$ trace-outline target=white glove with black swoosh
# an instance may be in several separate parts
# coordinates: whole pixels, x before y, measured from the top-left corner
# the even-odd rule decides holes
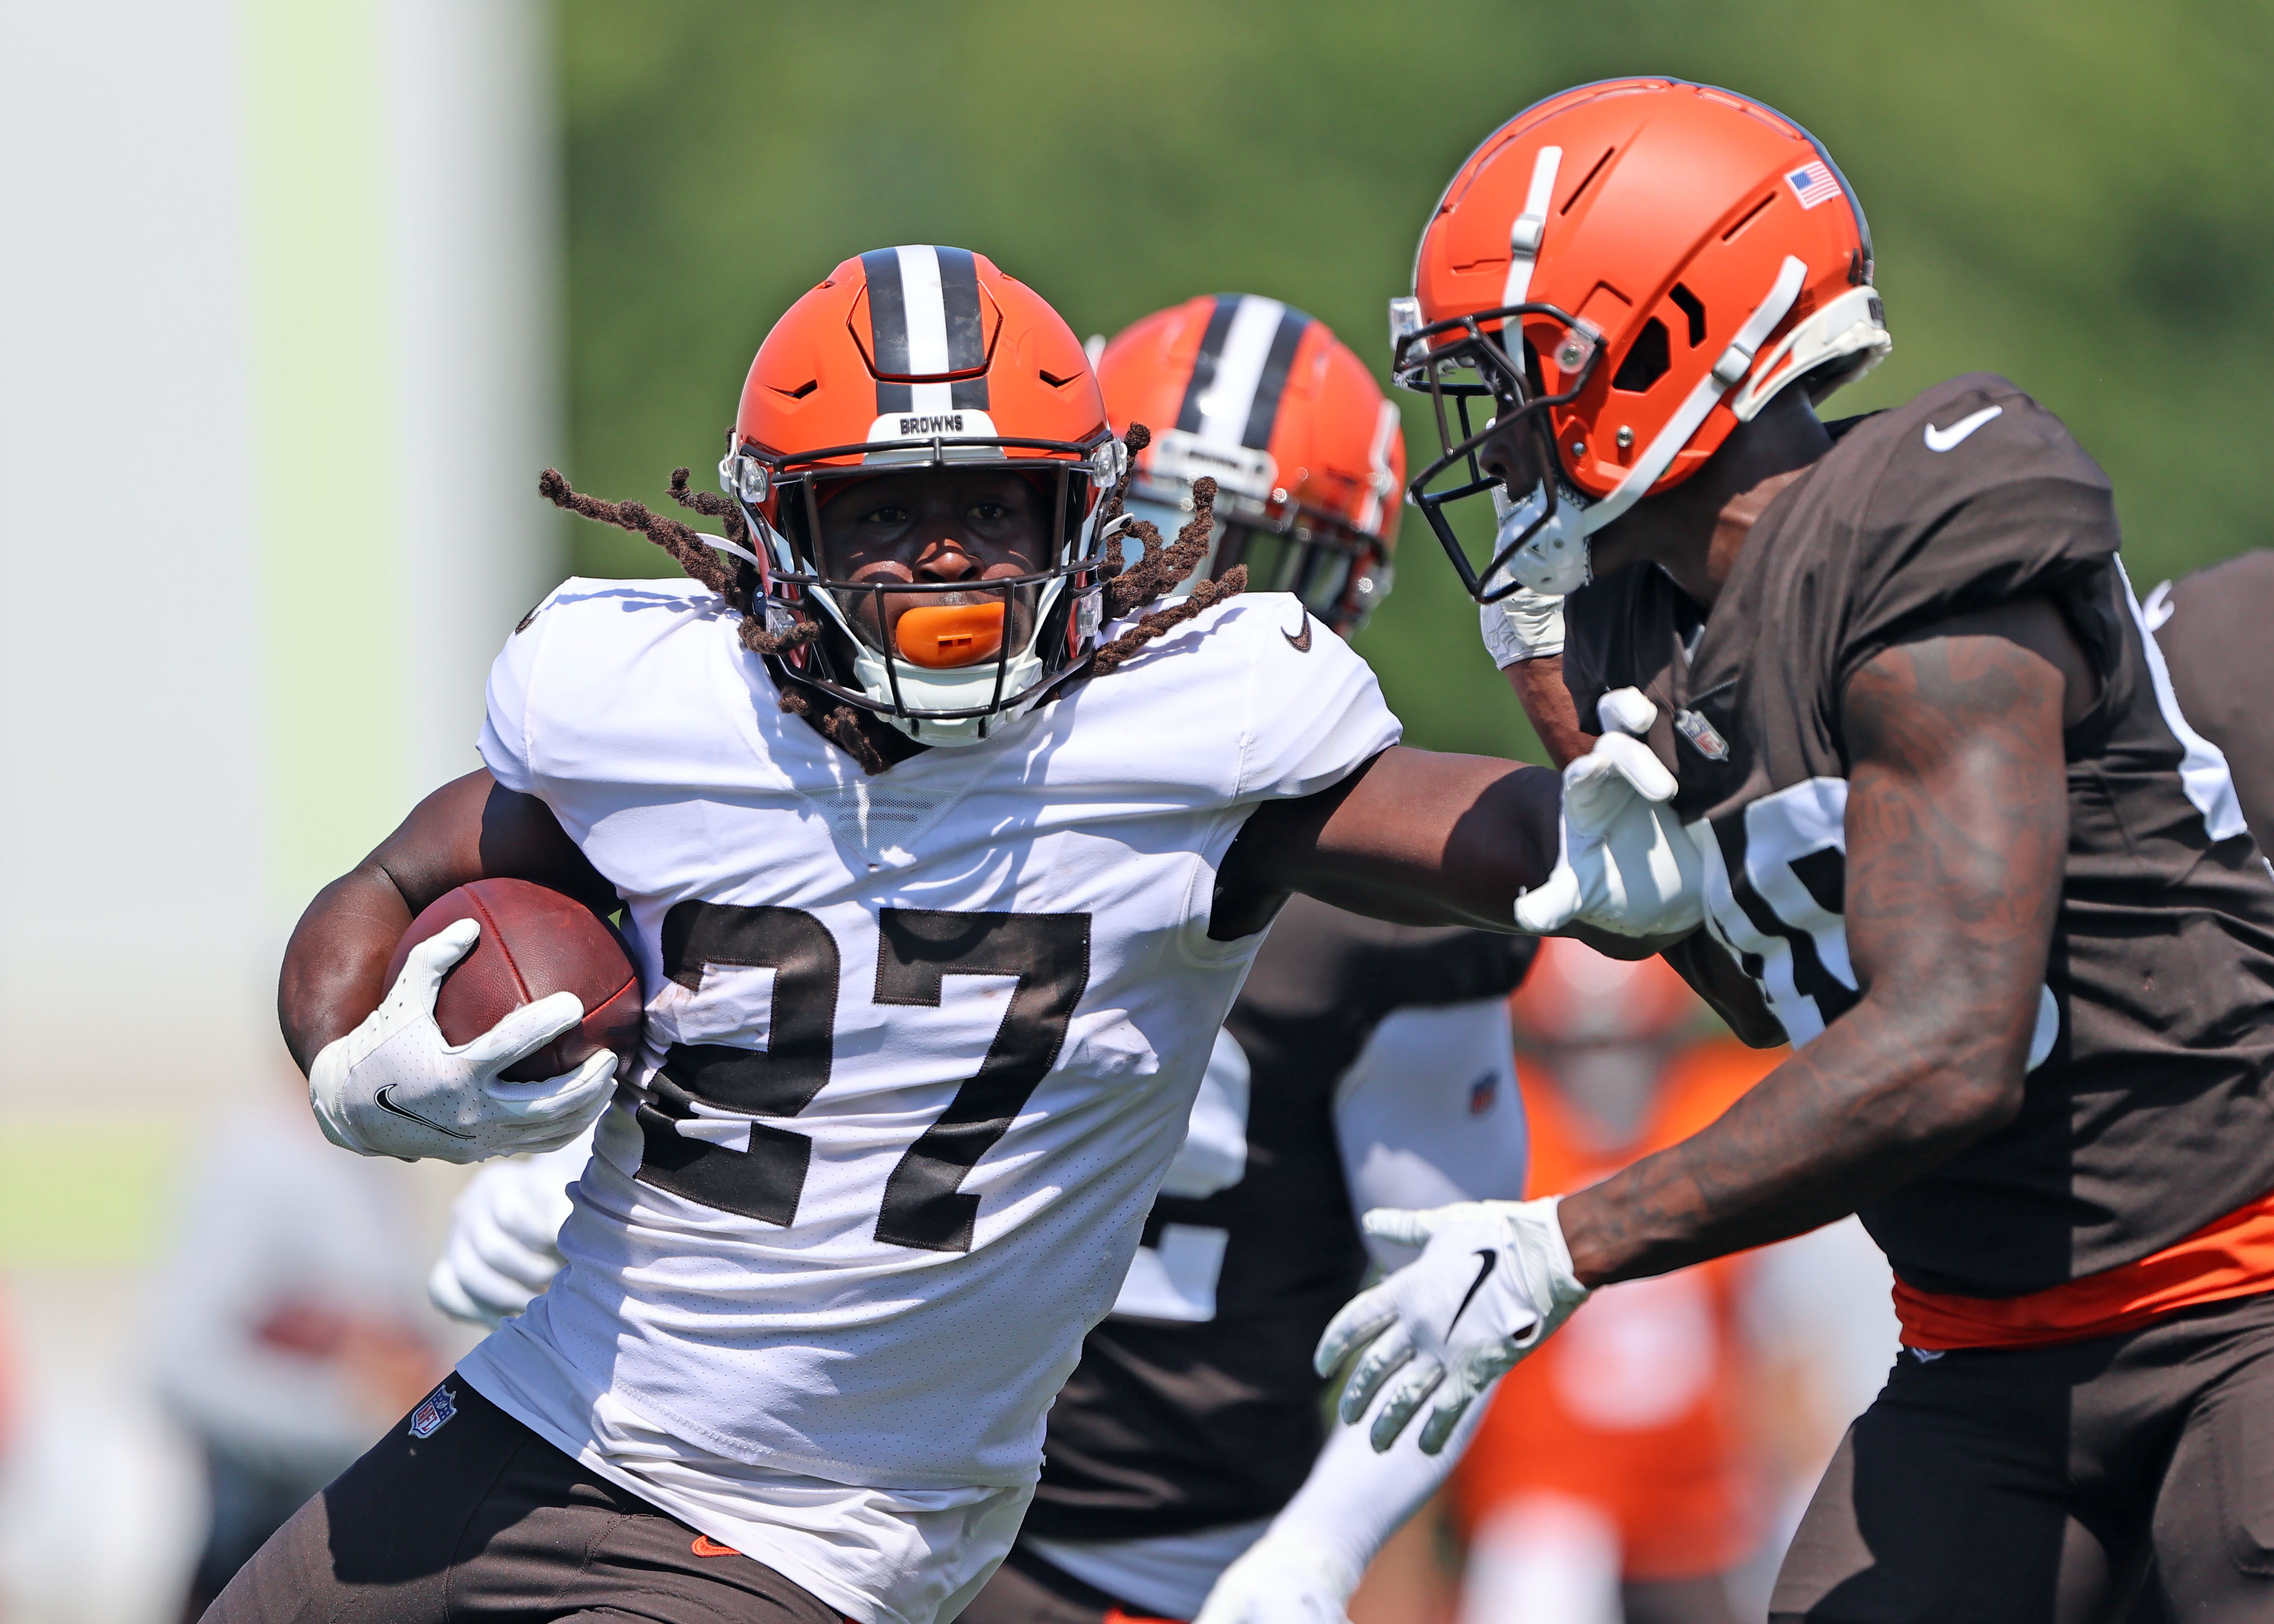
[[[1564,766],[1558,861],[1543,884],[1519,894],[1514,912],[1519,928],[1536,934],[1552,934],[1576,921],[1635,937],[1686,934],[1704,919],[1703,863],[1670,804],[1678,786],[1675,777],[1639,736],[1656,720],[1656,707],[1636,689],[1620,689],[1605,695],[1598,708],[1605,730],[1590,752]]]
[[[580,1023],[585,1011],[576,995],[561,991],[516,1010],[484,1034],[462,1046],[449,1045],[433,1016],[437,992],[447,972],[474,945],[481,928],[477,921],[462,919],[410,951],[403,971],[380,1006],[358,1028],[323,1049],[310,1071],[310,1101],[324,1133],[334,1143],[364,1155],[471,1162],[506,1154],[553,1150],[581,1135],[613,1096],[617,1056],[602,1049],[568,1074],[527,1083],[501,1080],[499,1072]]]
[[[1371,1426],[1370,1440],[1376,1451],[1386,1451],[1425,1401],[1429,1412],[1418,1442],[1426,1454],[1440,1451],[1476,1396],[1561,1325],[1590,1293],[1576,1278],[1557,1215],[1560,1196],[1518,1202],[1464,1202],[1421,1211],[1378,1207],[1364,1214],[1364,1228],[1376,1237],[1425,1248],[1420,1257],[1352,1299],[1330,1321],[1314,1356],[1318,1371],[1327,1375],[1354,1350],[1363,1349],[1340,1399],[1340,1417],[1346,1425],[1362,1417],[1378,1388],[1399,1372]]]

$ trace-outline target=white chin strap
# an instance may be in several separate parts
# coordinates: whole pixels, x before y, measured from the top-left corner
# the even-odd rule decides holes
[[[1608,497],[1582,509],[1569,497],[1559,503],[1555,515],[1509,560],[1505,572],[1535,591],[1562,597],[1577,590],[1592,577],[1588,538],[1624,515],[1657,483],[1724,395],[1745,380],[1764,342],[1796,304],[1809,273],[1803,261],[1788,254],[1768,293],[1710,370],[1645,448]],[[1500,525],[1501,546],[1536,515],[1545,499],[1538,490],[1503,508]],[[1773,361],[1790,353],[1781,345]]]
[[[1523,210],[1510,226],[1511,257],[1504,282],[1502,304],[1507,306],[1525,304],[1533,271],[1544,238],[1547,215],[1562,149],[1550,145],[1537,154]]]

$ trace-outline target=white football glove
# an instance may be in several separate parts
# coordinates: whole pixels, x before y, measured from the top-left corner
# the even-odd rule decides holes
[[[1192,1624],[1348,1624],[1346,1605],[1359,1578],[1339,1556],[1301,1537],[1275,1530],[1269,1532],[1221,1574]]]
[[[1368,1234],[1424,1249],[1419,1258],[1351,1300],[1330,1321],[1315,1351],[1316,1369],[1327,1375],[1354,1350],[1364,1348],[1340,1399],[1341,1420],[1355,1423],[1391,1373],[1404,1371],[1384,1398],[1369,1434],[1374,1449],[1386,1452],[1425,1400],[1430,1410],[1418,1441],[1424,1453],[1439,1453],[1476,1397],[1558,1327],[1590,1293],[1577,1279],[1557,1216],[1560,1196],[1520,1202],[1464,1202],[1421,1211],[1378,1207],[1362,1218]]]
[[[493,1328],[526,1310],[564,1265],[557,1237],[573,1207],[568,1188],[588,1165],[592,1149],[589,1133],[545,1154],[508,1158],[489,1164],[469,1181],[453,1205],[450,1230],[426,1282],[430,1300],[445,1314]]]
[[[1605,730],[1592,750],[1564,766],[1558,861],[1545,883],[1518,894],[1515,920],[1524,931],[1549,935],[1576,921],[1632,937],[1686,934],[1704,921],[1703,865],[1698,851],[1669,806],[1677,780],[1638,736],[1655,721],[1656,708],[1635,689],[1620,689],[1604,696],[1598,708]]]
[[[1486,648],[1498,668],[1562,653],[1565,640],[1563,599],[1521,587],[1497,602],[1480,605],[1481,635]]]
[[[318,1122],[331,1142],[360,1154],[469,1163],[503,1154],[556,1149],[590,1126],[613,1094],[616,1056],[602,1049],[568,1074],[528,1083],[501,1080],[497,1073],[579,1024],[585,1011],[576,995],[561,991],[515,1011],[486,1033],[462,1046],[448,1045],[433,1017],[437,991],[446,974],[475,944],[479,921],[463,919],[412,949],[394,988],[363,1025],[323,1049],[310,1071],[310,1097]]]

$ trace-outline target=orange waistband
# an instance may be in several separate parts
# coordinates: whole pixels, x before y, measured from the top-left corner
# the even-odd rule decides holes
[[[2179,1309],[2274,1290],[2274,1192],[2269,1192],[2159,1252],[2122,1266],[2029,1295],[2007,1298],[1980,1298],[1928,1292],[1896,1281],[1893,1294],[1904,1345],[1924,1350],[2041,1346],[2132,1331]]]

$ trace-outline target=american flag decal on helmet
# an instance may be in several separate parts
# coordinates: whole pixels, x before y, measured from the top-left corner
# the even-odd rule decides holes
[[[1177,428],[1213,444],[1268,448],[1294,357],[1313,319],[1276,300],[1248,295],[1219,295],[1180,407]]]
[[[1826,162],[1819,159],[1811,161],[1786,173],[1785,177],[1803,209],[1811,209],[1841,195],[1841,190],[1838,180]]]
[[[932,245],[907,245],[869,252],[861,257],[866,280],[878,415],[989,409],[985,333],[976,269],[971,251]],[[951,378],[968,372],[979,376]]]

